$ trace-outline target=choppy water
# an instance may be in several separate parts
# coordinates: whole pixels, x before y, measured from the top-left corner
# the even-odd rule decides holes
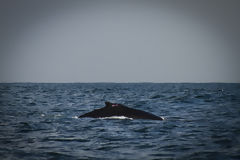
[[[148,83],[126,84],[111,83],[69,84],[38,84],[24,83],[22,84],[0,84],[0,159],[35,159],[39,160],[44,159],[151,159],[240,159],[240,84],[156,84]],[[119,119],[95,119],[87,118],[78,120],[77,116],[97,108],[103,107],[105,101],[109,101],[124,104],[130,107],[143,110],[165,118],[164,121]]]

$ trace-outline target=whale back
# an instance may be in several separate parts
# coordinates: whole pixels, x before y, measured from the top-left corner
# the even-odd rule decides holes
[[[147,112],[141,110],[130,108],[121,104],[117,104],[109,102],[105,102],[105,107],[98,109],[94,110],[91,112],[89,112],[78,117],[81,118],[85,117],[98,118],[102,118],[116,116],[124,116],[129,118],[138,119],[144,119],[159,120],[163,120],[163,118],[157,116]]]

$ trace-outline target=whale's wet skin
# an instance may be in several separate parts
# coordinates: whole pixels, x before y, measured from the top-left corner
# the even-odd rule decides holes
[[[144,111],[139,110],[131,108],[128,107],[121,104],[112,103],[108,102],[104,102],[106,106],[102,108],[94,110],[94,111],[86,113],[86,114],[79,116],[79,118],[89,117],[94,118],[115,118],[119,117],[119,119],[122,119],[124,117],[131,119],[141,119],[158,120],[163,120],[163,118]]]
[[[46,159],[72,160],[85,159],[102,160],[123,159],[121,160],[164,159],[223,159],[240,160],[240,84],[173,84],[135,83],[136,84],[101,83],[77,84],[79,83],[65,84],[44,84],[22,83],[20,84],[0,84],[0,160],[48,160]],[[90,114],[92,111],[104,108],[104,101],[113,102],[110,107],[116,111],[115,107],[128,106],[131,116],[127,117],[127,113],[121,114],[111,114],[114,116],[97,118],[78,118],[79,115]],[[153,115],[166,118],[163,120],[135,119],[130,117],[135,114],[131,109],[136,109]],[[121,104],[114,104],[116,102]]]

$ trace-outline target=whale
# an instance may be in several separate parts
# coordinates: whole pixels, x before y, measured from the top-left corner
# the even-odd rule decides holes
[[[86,118],[84,117],[93,118],[105,118],[110,117],[108,118],[115,117],[124,117],[132,119],[138,119],[155,120],[163,120],[163,118],[147,112],[140,110],[132,108],[130,108],[122,104],[107,102],[109,101],[105,102],[105,106],[101,108],[97,109],[79,116],[78,118]]]

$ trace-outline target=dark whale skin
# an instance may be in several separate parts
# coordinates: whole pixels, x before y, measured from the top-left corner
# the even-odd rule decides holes
[[[128,107],[121,104],[116,104],[108,102],[105,102],[106,106],[102,108],[98,109],[92,111],[87,113],[80,116],[78,117],[81,118],[87,117],[96,118],[110,117],[115,116],[123,116],[134,119],[140,119],[157,120],[163,120],[163,118],[157,116],[147,112],[131,108]]]

